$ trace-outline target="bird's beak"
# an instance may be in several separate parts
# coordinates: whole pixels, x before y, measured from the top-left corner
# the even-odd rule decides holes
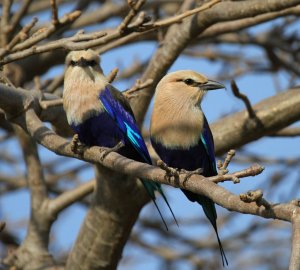
[[[88,65],[88,64],[87,60],[82,57],[81,57],[78,62],[78,66],[85,67],[89,66]]]
[[[209,90],[214,90],[227,88],[224,85],[216,81],[210,80],[208,80],[207,83],[201,85],[201,89],[208,91]]]

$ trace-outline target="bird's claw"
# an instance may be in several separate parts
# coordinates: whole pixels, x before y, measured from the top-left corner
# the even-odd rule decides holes
[[[84,151],[85,146],[84,144],[80,142],[78,135],[79,134],[75,134],[72,139],[71,144],[71,151],[74,153],[80,155],[78,156],[82,156]]]
[[[170,167],[165,163],[161,160],[158,160],[156,165],[165,171],[166,171],[166,176],[165,176],[168,181],[172,180],[172,177],[176,179],[179,179],[180,174],[186,174],[186,175],[183,181],[183,185],[185,185],[185,184],[192,175],[196,174],[200,175],[203,171],[203,169],[201,168],[199,168],[193,171],[188,171],[184,169],[181,169]]]
[[[114,147],[110,148],[106,149],[108,148],[104,148],[100,150],[102,154],[100,158],[102,162],[105,159],[108,154],[112,152],[116,152],[120,149],[125,146],[123,142],[121,141],[117,143]]]
[[[183,181],[183,185],[185,185],[189,178],[193,175],[201,175],[202,172],[203,174],[203,169],[201,168],[199,168],[193,171],[189,171],[182,169],[181,169],[180,173],[182,174],[186,174],[186,175]]]
[[[169,182],[173,179],[172,178],[178,179],[179,177],[180,172],[177,168],[169,167],[166,163],[161,160],[158,160],[157,162],[157,166],[164,170],[166,173],[165,177]]]

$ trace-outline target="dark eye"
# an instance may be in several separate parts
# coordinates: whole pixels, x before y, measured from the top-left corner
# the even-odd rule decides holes
[[[95,66],[97,64],[95,60],[92,60],[88,62],[88,65],[91,66]]]
[[[77,64],[77,62],[72,60],[70,62],[71,66],[76,66]]]
[[[193,85],[194,84],[194,80],[193,80],[189,78],[187,79],[186,80],[185,78],[184,83],[188,85]]]

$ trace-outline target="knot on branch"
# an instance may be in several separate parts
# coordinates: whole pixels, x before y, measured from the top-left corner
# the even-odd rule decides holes
[[[249,191],[245,194],[240,194],[240,199],[245,202],[247,203],[256,202],[262,199],[263,195],[263,194],[262,190],[257,190],[253,191]]]
[[[247,203],[256,202],[256,203],[258,206],[262,206],[263,205],[266,209],[270,208],[270,203],[269,203],[263,198],[263,194],[262,190],[258,189],[260,190],[250,191],[249,191],[245,194],[240,194],[240,198],[242,201]]]

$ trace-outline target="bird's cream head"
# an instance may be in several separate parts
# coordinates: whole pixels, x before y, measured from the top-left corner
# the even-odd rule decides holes
[[[203,75],[190,70],[182,70],[167,74],[158,84],[156,90],[152,116],[151,119],[150,130],[152,139],[172,149],[188,148],[197,144],[199,140],[199,135],[202,131],[204,122],[204,116],[200,106],[203,97],[208,90],[225,88],[222,84],[208,79],[207,77]]]
[[[100,59],[98,54],[94,51],[90,49],[89,50],[73,51],[68,54],[65,61],[66,67],[65,78],[68,78],[70,76],[78,76],[80,73],[80,77],[84,75],[88,75],[90,79],[95,80],[94,75],[99,74],[103,75],[103,72],[100,66]]]
[[[167,74],[158,84],[156,90],[157,95],[167,96],[172,99],[172,96],[178,100],[191,101],[192,104],[198,106],[201,102],[203,98],[207,91],[225,88],[225,86],[218,82],[209,79],[204,75],[191,70],[181,70]]]
[[[105,88],[108,83],[107,79],[103,74],[100,64],[99,54],[90,49],[89,50],[73,51],[68,54],[66,58],[66,66],[64,82],[63,102],[65,111],[66,111],[69,123],[78,123],[89,117],[98,113],[103,108],[100,108],[99,96],[99,92],[105,89]]]

